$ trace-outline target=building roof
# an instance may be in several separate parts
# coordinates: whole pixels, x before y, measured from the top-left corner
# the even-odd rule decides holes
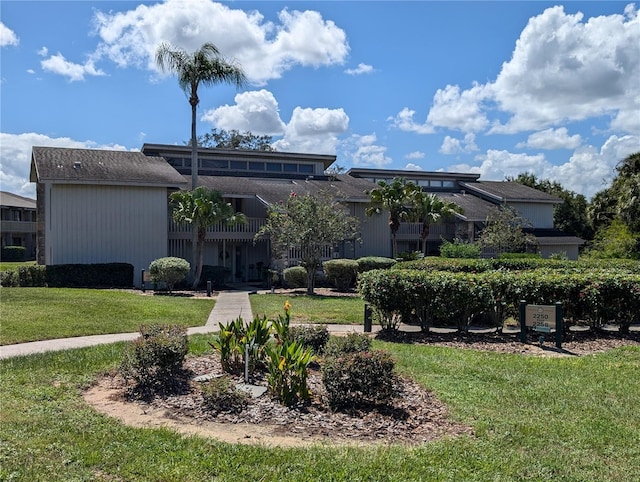
[[[0,191],[0,205],[4,207],[12,207],[30,209],[36,209],[36,201],[37,200],[21,196],[8,192],[4,191]]]
[[[199,176],[199,184],[211,189],[219,191],[227,197],[258,197],[265,205],[275,204],[281,201],[285,201],[292,192],[301,195],[318,193],[325,190],[332,193],[338,198],[342,198],[351,202],[369,202],[371,198],[364,192],[376,186],[368,180],[354,178],[347,175],[338,175],[332,178],[300,180],[296,179],[273,179],[250,177],[216,176]],[[185,179],[190,177],[185,175]]]
[[[481,174],[437,171],[405,170],[376,169],[366,168],[352,168],[346,173],[354,177],[369,177],[385,179],[399,178],[408,179],[426,179],[464,181],[472,182],[477,180]]]
[[[437,193],[436,195],[442,200],[454,203],[463,209],[463,213],[457,213],[455,216],[465,221],[476,222],[484,222],[491,210],[496,208],[496,204],[490,202],[482,199],[474,195],[462,193]]]
[[[532,202],[557,204],[562,202],[560,198],[551,195],[544,192],[516,182],[510,181],[480,181],[476,182],[461,182],[460,187],[476,195],[491,200],[498,203],[507,202]]]
[[[576,236],[572,236],[560,230],[553,228],[544,229],[542,228],[524,228],[523,232],[534,235],[540,245],[581,245],[585,244],[585,240]]]
[[[34,182],[52,181],[62,183],[137,185],[148,185],[181,187],[185,182],[181,175],[161,157],[150,157],[139,152],[89,149],[76,149],[49,147],[33,147],[30,180]]]

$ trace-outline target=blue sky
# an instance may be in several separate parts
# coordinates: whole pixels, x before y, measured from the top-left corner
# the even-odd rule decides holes
[[[0,130],[1,190],[34,197],[35,186],[28,181],[31,149],[34,145],[138,150],[146,143],[184,144],[190,137],[190,106],[175,77],[159,72],[153,59],[156,46],[164,40],[190,50],[212,41],[225,56],[240,62],[251,83],[239,90],[225,84],[200,90],[198,134],[204,134],[214,127],[272,135],[278,151],[336,154],[338,166],[480,173],[483,180],[501,180],[525,171],[560,182],[564,186],[589,197],[610,183],[617,162],[640,149],[640,18],[637,5],[627,2],[551,2],[311,1],[215,2],[208,0],[168,0],[164,2],[19,1],[3,0],[0,4],[1,105]]]

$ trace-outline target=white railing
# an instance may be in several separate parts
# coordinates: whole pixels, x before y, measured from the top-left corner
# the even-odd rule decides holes
[[[238,234],[255,235],[265,223],[265,218],[247,218],[247,223],[245,224],[226,225],[225,223],[218,223],[206,229],[207,234],[217,235],[218,234]],[[169,222],[169,233],[191,233],[191,226],[186,223],[177,223],[170,219]]]
[[[294,247],[289,249],[288,256],[289,261],[290,265],[295,265],[302,258],[302,254],[300,249]],[[333,248],[331,245],[327,245],[322,248],[320,257],[322,261],[328,260],[333,258]]]

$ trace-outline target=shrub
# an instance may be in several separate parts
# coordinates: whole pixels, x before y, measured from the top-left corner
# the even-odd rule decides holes
[[[348,353],[365,352],[371,350],[371,339],[366,334],[358,333],[349,333],[345,336],[341,337],[335,336],[330,338],[325,347],[324,353],[326,357],[337,357]]]
[[[306,269],[300,266],[295,266],[284,269],[283,274],[284,280],[287,285],[291,288],[303,288],[307,287],[307,273]]]
[[[201,392],[205,409],[217,412],[234,413],[239,413],[246,408],[250,397],[248,393],[238,389],[234,386],[232,380],[227,376],[222,376],[206,382],[202,385]]]
[[[26,248],[21,246],[4,246],[0,252],[0,258],[2,261],[21,262],[25,260],[26,256]]]
[[[281,403],[288,406],[309,399],[310,393],[307,384],[307,370],[308,366],[314,358],[311,350],[296,342],[286,342],[268,345],[266,350],[268,374],[267,379],[270,391]]]
[[[390,258],[370,256],[371,257],[362,257],[357,260],[358,266],[358,272],[360,273],[376,269],[386,269],[396,264],[396,260]]]
[[[330,335],[326,325],[305,325],[303,326],[291,326],[289,330],[289,338],[291,341],[295,341],[312,350],[314,354],[319,354],[323,352],[330,338]]]
[[[401,261],[413,261],[424,258],[424,254],[420,251],[406,251],[398,253],[398,259]]]
[[[351,288],[356,278],[358,271],[358,263],[356,260],[348,259],[336,259],[334,260],[330,260],[323,263],[323,268],[327,278],[331,284],[333,284],[339,291],[346,291]]]
[[[5,271],[0,271],[0,286],[5,287],[19,287],[19,279],[16,270],[7,270]]]
[[[346,408],[353,408],[362,404],[387,404],[395,397],[394,368],[394,361],[388,353],[381,351],[371,351],[369,352],[355,352],[325,359],[322,369],[322,380],[326,391],[328,404],[334,410]]]
[[[444,240],[440,247],[440,256],[446,258],[480,258],[482,249],[480,245],[476,243],[468,243],[458,239],[456,239],[452,242]]]
[[[189,262],[181,258],[173,257],[165,257],[154,260],[150,265],[149,270],[152,281],[157,282],[164,282],[171,293],[175,284],[186,278],[190,270],[190,266]]]
[[[133,281],[134,269],[133,265],[126,263],[98,263],[96,264],[72,264],[52,265],[46,266],[46,284],[50,287],[110,287],[129,288],[133,286]]]
[[[127,380],[134,380],[137,390],[144,393],[152,393],[166,391],[174,391],[180,384],[184,360],[188,351],[187,327],[171,325],[152,324],[140,326],[140,336],[129,344],[120,367],[121,374]]]

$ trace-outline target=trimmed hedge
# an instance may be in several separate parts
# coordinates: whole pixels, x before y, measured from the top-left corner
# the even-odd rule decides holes
[[[8,270],[0,273],[0,286],[9,287],[80,287],[95,288],[100,287],[129,288],[133,286],[133,279],[134,269],[133,265],[124,263],[107,263],[103,264],[74,264],[45,266],[41,265],[31,265],[21,266],[13,270]]]
[[[391,267],[396,264],[396,260],[391,258],[371,256],[367,257],[363,257],[356,260],[358,264],[358,272],[360,273],[376,269],[386,269]]]
[[[283,277],[286,284],[291,288],[307,288],[307,273],[306,269],[300,266],[293,266],[295,267],[290,267],[283,270]]]
[[[351,259],[335,259],[333,260],[325,261],[323,264],[323,270],[329,282],[341,291],[346,291],[354,285],[358,272],[358,261]]]
[[[21,246],[6,246],[1,249],[0,254],[0,258],[2,261],[13,262],[23,262],[26,258],[26,248]]]
[[[364,300],[372,305],[380,317],[383,328],[395,328],[400,321],[419,323],[425,331],[431,324],[450,324],[464,331],[474,320],[481,319],[501,328],[507,314],[516,314],[521,299],[531,304],[551,304],[561,301],[564,311],[565,327],[581,322],[586,322],[594,328],[609,323],[619,324],[622,331],[627,331],[630,324],[640,322],[640,275],[597,270],[574,273],[553,272],[546,270],[534,270],[521,272],[497,271],[473,273],[409,270],[376,270],[360,275],[359,290]]]

